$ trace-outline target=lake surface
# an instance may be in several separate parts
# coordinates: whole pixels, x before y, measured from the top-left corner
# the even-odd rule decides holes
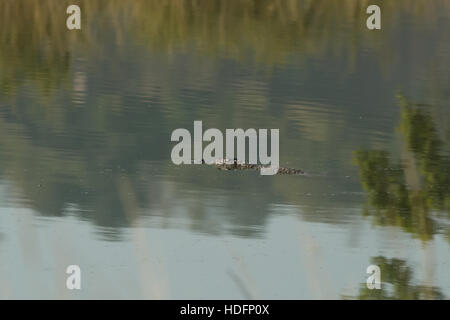
[[[450,1],[369,1],[382,7],[382,30],[370,31],[366,27],[368,1],[96,1],[79,1],[82,13],[82,29],[70,31],[65,26],[67,1],[0,1],[0,273],[0,298],[117,299],[446,299],[450,298]],[[205,128],[280,128],[280,165],[305,170],[305,176],[262,176],[253,171],[221,171],[205,165],[174,165],[171,161],[171,132],[179,127],[193,131],[193,121],[202,119]],[[81,291],[66,289],[66,267],[78,264],[82,277]],[[382,290],[366,289],[367,267],[374,264],[381,268]]]

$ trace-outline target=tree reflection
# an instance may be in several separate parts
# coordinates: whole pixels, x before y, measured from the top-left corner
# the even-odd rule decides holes
[[[371,258],[371,264],[377,265],[381,271],[381,289],[368,289],[366,283],[362,284],[357,299],[366,300],[389,300],[393,299],[398,300],[412,300],[425,299],[430,300],[445,299],[445,297],[439,288],[421,285],[417,285],[413,284],[413,271],[404,260],[395,258],[389,259],[382,256],[379,256]]]
[[[413,104],[403,97],[399,95],[399,101],[401,109],[401,120],[399,128],[405,141],[406,153],[403,163],[393,165],[388,152],[380,150],[360,150],[355,153],[355,160],[360,170],[362,184],[368,194],[368,200],[369,206],[365,207],[364,214],[373,217],[376,224],[385,225],[399,226],[424,240],[429,240],[436,231],[436,225],[432,218],[433,210],[440,212],[450,210],[450,165],[449,158],[443,154],[443,144],[435,128],[432,117],[426,110],[427,106]]]

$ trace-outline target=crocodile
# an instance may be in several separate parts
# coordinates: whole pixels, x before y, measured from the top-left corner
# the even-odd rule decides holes
[[[227,159],[220,160],[216,160],[216,162],[212,164],[220,170],[255,170],[260,171],[264,166],[256,164],[239,163],[235,157],[234,161]],[[285,167],[279,167],[277,173],[279,175],[297,175],[304,174],[303,170]],[[202,158],[202,164],[206,164],[206,163]]]

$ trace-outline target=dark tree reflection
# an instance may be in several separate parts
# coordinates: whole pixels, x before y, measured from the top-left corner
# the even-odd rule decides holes
[[[368,289],[365,283],[361,285],[359,293],[356,298],[363,300],[389,300],[393,299],[398,300],[412,300],[425,299],[430,300],[445,299],[445,297],[439,288],[431,286],[419,285],[413,284],[413,271],[404,260],[395,258],[389,259],[382,256],[378,256],[371,259],[371,264],[377,265],[380,269],[381,273],[381,289]]]
[[[444,145],[440,138],[434,125],[433,119],[427,111],[427,106],[413,104],[400,95],[399,100],[401,111],[401,119],[399,128],[405,143],[406,150],[404,162],[396,163],[391,160],[388,152],[380,150],[360,150],[355,153],[355,160],[360,170],[362,184],[368,194],[368,203],[365,207],[364,214],[373,217],[375,224],[384,225],[399,226],[424,240],[429,240],[436,231],[437,227],[432,218],[434,210],[438,215],[450,209],[450,164],[449,159],[444,152]]]

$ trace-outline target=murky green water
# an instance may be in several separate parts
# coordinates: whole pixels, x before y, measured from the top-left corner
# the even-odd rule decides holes
[[[446,1],[369,1],[382,9],[382,31],[369,31],[365,26],[367,1],[95,1],[80,1],[83,28],[78,32],[65,29],[65,1],[0,1],[0,271],[0,298],[201,298],[317,299],[322,298],[392,298],[433,299],[450,297],[450,149],[450,3]],[[204,128],[280,128],[280,165],[304,169],[306,176],[262,176],[250,171],[220,171],[207,166],[174,166],[170,160],[170,133],[177,128],[193,129],[193,120],[202,120]],[[75,264],[82,268],[82,290],[66,290],[66,266]],[[382,290],[366,290],[366,268],[373,263],[381,268]]]

